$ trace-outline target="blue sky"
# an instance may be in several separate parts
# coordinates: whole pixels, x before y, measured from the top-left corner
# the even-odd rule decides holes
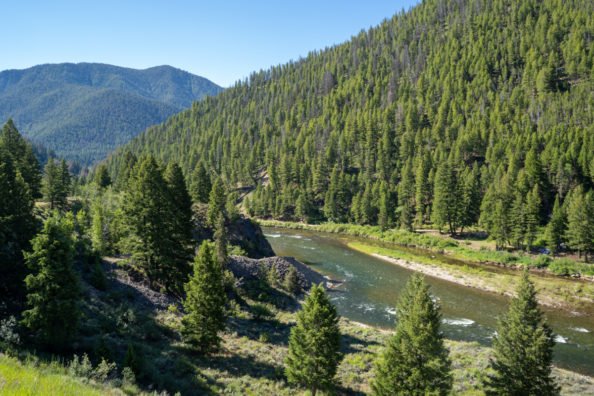
[[[229,1],[150,0],[140,1],[127,0],[69,1],[61,0],[45,1],[17,0],[3,3],[0,39],[0,70],[25,68],[42,63],[83,62],[99,62],[137,68],[168,64],[208,78],[225,87],[254,71],[304,56],[310,51],[346,41],[361,30],[378,24],[402,9],[409,9],[418,0],[396,0],[338,1],[334,0],[260,1],[235,0]]]

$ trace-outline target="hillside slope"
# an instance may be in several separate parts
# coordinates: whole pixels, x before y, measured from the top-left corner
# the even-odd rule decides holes
[[[0,72],[0,119],[13,118],[18,128],[24,132],[28,138],[47,147],[68,158],[83,163],[90,163],[103,158],[108,152],[125,143],[149,126],[159,123],[207,95],[214,95],[221,91],[220,87],[206,79],[168,66],[155,67],[144,70],[137,70],[102,64],[85,63],[75,64],[66,63],[42,65],[23,70],[9,70]]]
[[[158,393],[193,395],[246,394],[255,395],[309,395],[308,391],[288,384],[284,372],[290,331],[296,320],[295,310],[301,303],[282,291],[265,286],[265,292],[257,289],[241,289],[242,304],[235,304],[222,337],[222,349],[210,355],[197,354],[182,342],[180,332],[182,315],[178,301],[147,288],[143,281],[137,281],[117,265],[105,263],[108,284],[105,292],[85,284],[85,309],[88,319],[84,324],[78,344],[78,357],[88,352],[92,360],[86,367],[72,366],[73,357],[63,358],[64,366],[56,360],[49,363],[32,359],[20,361],[0,354],[0,395],[60,394],[69,395],[152,395]],[[341,350],[343,357],[337,371],[338,395],[365,395],[371,392],[370,382],[374,375],[373,368],[375,359],[391,332],[343,319],[339,320],[342,337]],[[493,350],[475,343],[447,340],[446,344],[451,356],[454,382],[453,393],[457,395],[484,395],[482,381],[489,370],[487,366]],[[561,388],[561,395],[588,395],[594,393],[594,378],[554,367],[553,372]],[[127,381],[121,372],[128,345],[133,345],[140,360],[135,379]],[[96,354],[118,364],[117,368],[99,370],[99,358]],[[264,300],[250,299],[252,294]],[[247,259],[234,257],[242,261]]]
[[[202,161],[231,185],[257,188],[246,207],[252,214],[283,219],[348,221],[363,224],[401,225],[405,228],[432,223],[455,230],[480,223],[490,232],[497,232],[502,244],[532,245],[535,228],[547,224],[556,196],[563,205],[569,191],[579,186],[586,192],[594,185],[594,17],[594,5],[591,1],[427,0],[408,12],[396,16],[338,46],[312,53],[304,59],[261,71],[214,98],[210,98],[150,129],[116,152],[110,163],[115,175],[126,150],[138,153],[149,152],[165,160],[178,161],[187,172]],[[511,220],[512,206],[517,214],[530,213],[528,228],[513,231],[513,225],[525,223]],[[435,201],[441,202],[442,213],[434,213]]]

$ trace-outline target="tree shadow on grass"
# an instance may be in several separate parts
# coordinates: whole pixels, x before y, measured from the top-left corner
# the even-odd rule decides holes
[[[360,338],[346,334],[347,335],[343,334],[341,338],[341,351],[343,354],[360,353],[366,349],[370,346],[377,346],[382,345],[378,342],[373,340],[368,340]]]
[[[287,346],[290,333],[291,325],[280,322],[274,319],[262,319],[258,320],[254,319],[235,318],[231,318],[228,323],[228,329],[233,332],[236,332],[239,337],[246,337],[252,340],[259,340],[263,337],[266,337],[268,343],[276,345]]]
[[[209,386],[223,387],[226,385],[221,383],[214,377],[205,375],[203,371],[214,370],[224,373],[228,376],[239,378],[246,376],[257,380],[263,378],[273,381],[284,380],[284,371],[282,366],[256,360],[253,356],[245,356],[223,350],[215,354],[207,355],[200,354],[193,351],[185,346],[178,346],[173,348],[187,361],[191,361],[191,366],[201,371],[201,375]]]
[[[362,396],[366,395],[366,393],[349,388],[341,385],[337,385],[335,389],[335,393],[338,395],[360,396]]]

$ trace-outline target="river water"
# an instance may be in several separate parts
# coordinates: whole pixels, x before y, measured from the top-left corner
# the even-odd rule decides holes
[[[393,328],[395,320],[395,306],[399,295],[412,271],[350,249],[346,244],[352,238],[329,234],[298,230],[264,228],[264,233],[277,255],[294,257],[307,264],[320,273],[343,283],[328,293],[341,315],[352,320],[383,328]],[[476,341],[484,345],[490,345],[496,326],[497,317],[507,309],[508,298],[427,276],[426,281],[431,287],[431,292],[441,305],[443,317],[442,329],[446,337],[455,340]],[[565,311],[543,308],[549,322],[556,334],[555,365],[594,377],[594,316],[579,316]]]

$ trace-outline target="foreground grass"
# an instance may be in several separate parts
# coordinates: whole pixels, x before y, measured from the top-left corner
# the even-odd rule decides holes
[[[265,319],[255,320],[244,311],[230,320],[230,329],[223,336],[223,344],[220,353],[205,357],[193,354],[182,343],[172,342],[173,350],[161,350],[161,355],[154,364],[163,359],[169,360],[169,370],[175,371],[177,376],[197,380],[198,388],[186,389],[182,394],[271,395],[308,395],[307,391],[289,386],[284,378],[283,365],[287,350],[287,337],[296,314],[268,306],[272,315]],[[96,384],[92,385],[82,379],[68,376],[68,369],[56,362],[49,364],[26,362],[0,355],[0,395],[104,395],[147,394],[147,389],[141,391],[136,388],[122,390]],[[337,380],[339,394],[356,395],[368,394],[373,376],[373,361],[391,333],[342,319],[340,325],[343,336],[342,351],[344,357],[338,369]],[[447,340],[446,345],[450,351],[454,380],[454,395],[483,395],[481,382],[489,372],[488,365],[491,350],[476,343],[452,341]],[[562,387],[562,395],[583,395],[594,394],[594,379],[555,368],[554,373]],[[180,317],[176,312],[165,311],[157,313],[158,322],[174,331],[179,328]],[[163,375],[172,375],[164,370]]]
[[[123,395],[124,393],[120,390],[105,386],[101,384],[91,384],[83,379],[73,377],[68,375],[68,370],[57,361],[47,364],[33,362],[35,361],[22,362],[14,358],[0,354],[0,395],[70,395],[75,396],[82,395],[86,396],[113,395]]]

